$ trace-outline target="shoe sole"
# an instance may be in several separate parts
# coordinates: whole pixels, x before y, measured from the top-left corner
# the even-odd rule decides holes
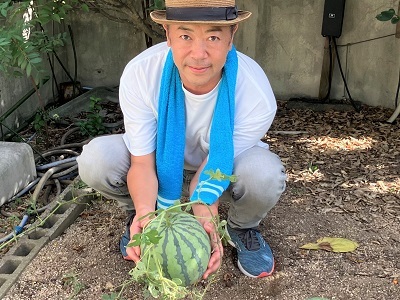
[[[275,267],[275,259],[273,265],[271,272],[263,272],[257,276],[253,275],[249,273],[243,268],[238,260],[237,264],[240,271],[245,275],[252,278],[261,278],[271,276],[274,271]],[[235,244],[232,240],[226,227],[225,231],[226,231],[227,236],[229,237],[228,241],[228,245],[229,244],[236,249],[237,249],[236,245]]]

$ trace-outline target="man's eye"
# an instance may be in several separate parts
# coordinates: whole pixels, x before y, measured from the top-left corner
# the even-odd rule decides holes
[[[181,35],[181,38],[184,40],[190,40],[190,37],[187,35]]]
[[[212,36],[208,39],[211,41],[218,41],[219,39],[220,38],[216,36]]]

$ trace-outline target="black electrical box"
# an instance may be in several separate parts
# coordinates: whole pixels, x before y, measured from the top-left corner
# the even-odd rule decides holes
[[[341,36],[342,30],[343,21],[345,6],[345,0],[325,0],[322,29],[322,36],[329,36],[338,38]]]

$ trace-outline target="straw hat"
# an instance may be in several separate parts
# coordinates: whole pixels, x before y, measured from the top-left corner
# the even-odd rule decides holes
[[[157,10],[150,13],[150,15],[153,21],[160,24],[185,23],[209,24],[222,25],[232,25],[243,21],[250,17],[251,12],[238,10],[235,3],[235,0],[165,0],[166,10]]]

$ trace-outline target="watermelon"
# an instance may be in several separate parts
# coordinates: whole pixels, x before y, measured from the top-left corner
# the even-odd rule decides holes
[[[149,271],[158,271],[157,262],[161,266],[162,272],[164,277],[175,281],[178,279],[178,285],[186,287],[199,281],[206,270],[208,265],[211,253],[210,239],[203,227],[193,215],[182,211],[166,211],[154,219],[144,228],[143,233],[156,229],[160,238],[157,244],[141,244],[141,260]]]

